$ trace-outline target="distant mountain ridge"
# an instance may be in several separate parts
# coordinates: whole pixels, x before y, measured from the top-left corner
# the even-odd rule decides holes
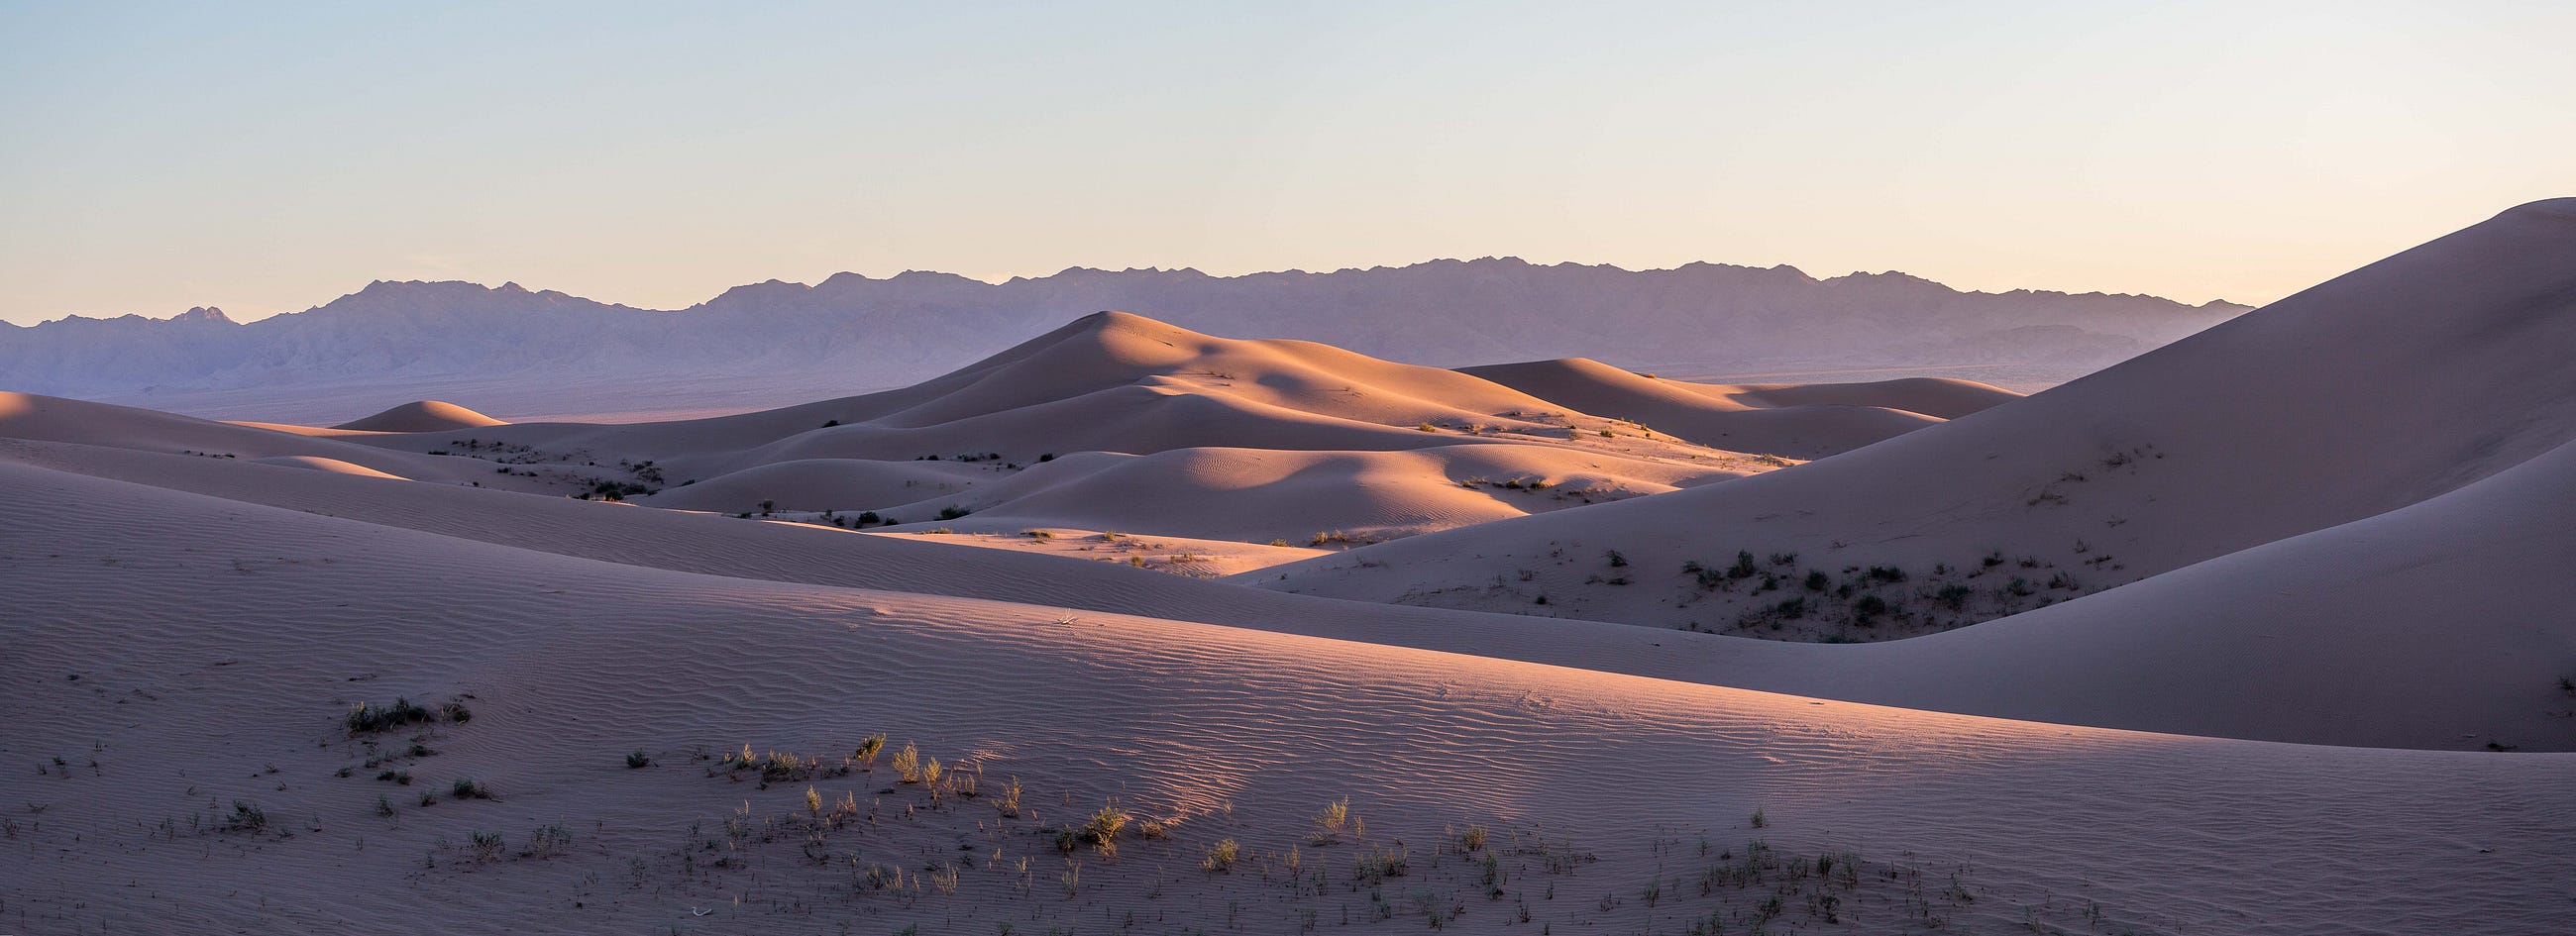
[[[31,326],[0,327],[0,388],[72,396],[408,378],[824,372],[861,368],[874,386],[914,380],[966,363],[1077,315],[1107,309],[1126,310],[1205,332],[1324,341],[1377,357],[1444,366],[1581,355],[1636,367],[1672,363],[1744,368],[1886,366],[2030,360],[2083,368],[2107,365],[2233,317],[2249,307],[2220,301],[2194,306],[2152,296],[2040,292],[1970,293],[1898,272],[1817,279],[1789,266],[1759,268],[1702,263],[1649,271],[1488,258],[1316,273],[1287,271],[1218,278],[1192,269],[1073,270],[992,284],[946,273],[909,272],[881,279],[843,272],[814,285],[776,281],[740,286],[686,310],[646,310],[505,284],[380,281],[314,309],[241,324],[209,307],[165,319],[72,317]]]

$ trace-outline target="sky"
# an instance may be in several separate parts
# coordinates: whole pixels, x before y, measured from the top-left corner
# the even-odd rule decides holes
[[[1798,267],[1818,276],[1897,269],[1968,289],[2034,288],[2266,302],[2522,202],[2576,192],[2576,3],[1899,3],[725,4],[55,4],[0,0],[0,320],[223,308],[242,320],[315,306],[379,279],[504,281],[650,308],[682,308],[741,283],[936,269],[993,281],[1074,267],[1192,267],[1218,275],[1494,256],[1658,269],[1696,261]]]

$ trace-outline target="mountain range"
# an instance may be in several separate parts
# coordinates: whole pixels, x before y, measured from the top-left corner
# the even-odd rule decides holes
[[[166,319],[69,317],[36,325],[0,327],[0,386],[19,391],[106,398],[152,393],[454,379],[531,380],[651,378],[667,374],[821,375],[854,387],[892,386],[941,373],[1081,314],[1107,309],[1135,312],[1198,331],[1327,341],[1362,353],[1443,366],[1583,355],[1630,367],[1677,366],[1734,370],[2015,363],[2087,372],[2234,317],[2249,307],[2216,301],[2196,306],[2142,295],[1962,291],[1898,272],[1815,278],[1789,266],[1759,268],[1702,263],[1649,271],[1491,258],[1315,273],[1288,271],[1219,278],[1191,269],[1071,270],[992,284],[948,273],[909,272],[883,279],[842,272],[814,285],[776,281],[740,286],[683,311],[646,310],[509,284],[382,281],[307,311],[242,323],[203,307]]]

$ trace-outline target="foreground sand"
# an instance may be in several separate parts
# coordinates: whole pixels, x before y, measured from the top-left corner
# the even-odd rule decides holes
[[[470,931],[503,919],[555,930],[735,932],[751,917],[868,929],[1107,928],[1136,913],[1139,929],[1299,930],[1302,910],[1384,927],[1424,927],[1426,907],[1466,906],[1458,925],[1498,930],[1529,905],[1533,922],[1674,930],[1711,912],[1752,914],[1786,883],[1786,865],[1747,890],[1696,883],[1755,838],[1789,857],[1854,851],[1867,874],[1837,898],[1858,927],[1940,920],[1990,928],[2034,917],[2068,929],[2278,932],[2349,928],[2542,932],[2576,921],[2576,903],[2542,885],[2575,874],[2576,772],[2566,756],[2389,751],[2195,739],[1928,714],[1316,638],[1033,606],[708,576],[590,561],[25,467],[6,467],[0,508],[48,532],[39,550],[13,546],[0,574],[18,596],[8,666],[35,679],[11,696],[9,752],[47,769],[7,774],[7,798],[37,807],[12,820],[10,921],[31,931]],[[1006,822],[987,797],[941,800],[872,772],[759,786],[710,757],[741,746],[839,757],[878,732],[981,769],[983,791],[1019,776],[1038,817]],[[1077,819],[1111,796],[1138,814],[1171,820],[1171,838],[1061,854],[1038,828]],[[353,739],[341,720],[351,703],[397,697],[468,704],[473,718]],[[1498,899],[1487,899],[1478,858],[1436,853],[1471,824],[1522,840]],[[866,865],[943,868],[959,866],[955,895],[866,890]],[[878,817],[819,832],[796,828],[808,786]],[[1271,881],[1197,868],[1219,837],[1269,857]],[[1314,846],[1310,817],[1345,795],[1369,831]],[[1368,882],[1353,858],[1404,843],[1407,876]],[[217,830],[239,799],[268,817],[265,830]],[[1283,884],[1290,845],[1322,887]],[[487,786],[497,799],[454,800],[456,778]],[[1808,885],[1783,914],[1811,928]],[[384,769],[410,772],[411,786],[371,778]]]

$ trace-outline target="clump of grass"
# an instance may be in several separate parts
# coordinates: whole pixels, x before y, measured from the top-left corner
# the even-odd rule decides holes
[[[1767,815],[1763,809],[1757,808],[1749,818],[1751,827],[1758,829],[1767,827],[1768,823]]]
[[[458,800],[479,799],[491,799],[495,798],[488,787],[482,785],[470,778],[460,777],[451,784],[451,797]]]
[[[900,782],[907,784],[919,783],[921,779],[921,760],[917,747],[910,741],[892,757],[892,765],[898,775]]]
[[[1021,798],[1023,794],[1023,787],[1015,775],[1002,790],[1001,795],[994,800],[997,811],[1006,816],[1015,817],[1019,815]]]
[[[1202,870],[1215,874],[1229,873],[1239,857],[1239,845],[1234,839],[1229,838],[1220,840],[1212,845],[1201,863]]]
[[[261,832],[267,829],[269,821],[263,809],[247,800],[234,800],[233,805],[233,812],[223,821],[222,828],[228,831]]]
[[[481,859],[490,860],[498,857],[504,846],[503,836],[499,833],[479,830],[470,833],[470,841]]]
[[[820,816],[824,802],[822,797],[814,787],[809,785],[805,798],[810,813]]]
[[[1112,799],[1099,809],[1081,826],[1059,829],[1056,846],[1062,851],[1071,852],[1079,845],[1089,844],[1108,857],[1115,857],[1117,850],[1117,840],[1133,817],[1124,810]]]
[[[625,764],[630,769],[640,769],[650,766],[651,758],[641,749],[628,753],[625,757]]]
[[[1320,813],[1312,819],[1316,827],[1315,843],[1320,845],[1336,843],[1345,831],[1353,827],[1349,807],[1349,798],[1345,798],[1328,803]]]
[[[412,703],[406,698],[398,698],[393,704],[381,707],[362,702],[352,708],[344,720],[351,734],[381,731],[405,725],[433,720],[435,716],[432,711]]]
[[[969,515],[973,512],[958,505],[953,504],[942,508],[938,513],[937,519],[941,521],[948,521],[963,518]]]
[[[942,777],[948,772],[934,756],[923,763],[921,770],[921,780],[923,785],[933,790],[934,794],[940,789]]]
[[[1150,818],[1145,818],[1137,821],[1138,834],[1142,837],[1149,840],[1160,840],[1170,838],[1170,828],[1168,824],[1158,819]]]
[[[1471,825],[1461,834],[1460,843],[1461,850],[1467,852],[1475,852],[1484,849],[1488,843],[1488,831],[1483,825]]]
[[[887,740],[884,734],[876,734],[863,739],[854,751],[853,758],[864,767],[871,768],[878,755],[882,750]]]

